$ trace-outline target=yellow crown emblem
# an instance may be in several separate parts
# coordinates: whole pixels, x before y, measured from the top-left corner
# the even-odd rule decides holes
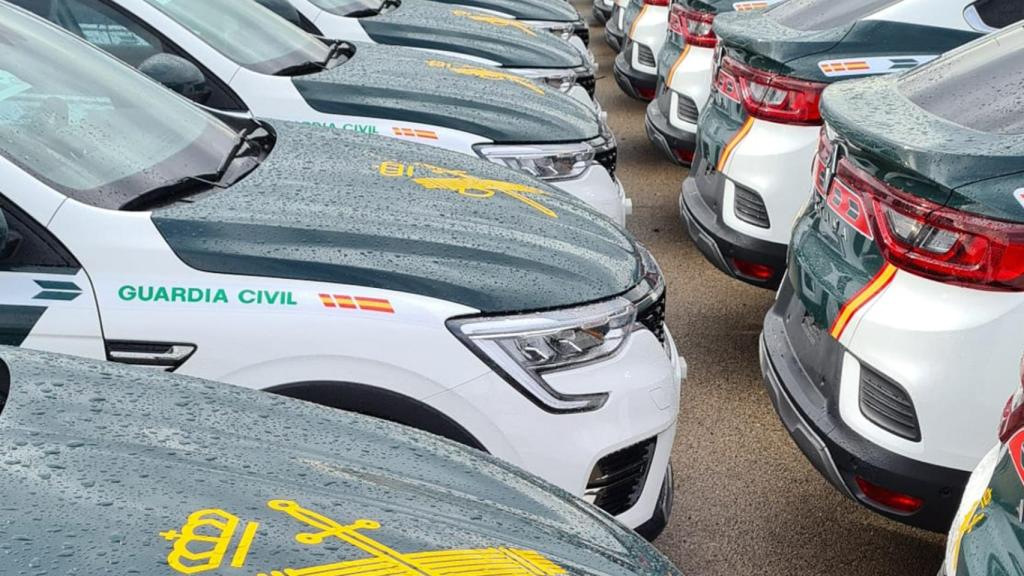
[[[431,59],[426,62],[428,67],[435,68],[446,69],[453,73],[462,75],[475,77],[487,80],[511,82],[543,96],[544,91],[538,84],[527,78],[497,70],[462,64],[457,65],[447,62]]]
[[[460,17],[464,17],[471,20],[499,27],[510,28],[515,28],[528,35],[532,36],[536,36],[536,32],[532,27],[517,20],[491,15],[479,13],[475,13],[459,9],[454,9],[451,14]]]
[[[172,530],[160,533],[163,538],[174,543],[166,560],[170,567],[183,574],[195,574],[220,568],[241,523],[238,517],[221,509],[204,509],[191,513],[180,530]],[[230,563],[235,568],[242,567],[258,527],[258,522],[247,522]]]

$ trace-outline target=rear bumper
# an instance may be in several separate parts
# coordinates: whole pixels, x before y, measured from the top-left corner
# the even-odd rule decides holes
[[[592,11],[592,15],[597,22],[604,25],[610,18],[612,13],[612,9],[611,5],[606,6],[602,4],[601,0],[595,0]]]
[[[696,145],[695,134],[684,131],[672,126],[655,101],[648,106],[645,119],[645,127],[648,138],[670,161],[683,166],[689,166],[692,162],[685,160],[686,156],[691,158]]]
[[[680,214],[693,241],[704,256],[721,271],[739,280],[758,287],[774,289],[779,286],[785,271],[788,246],[750,237],[735,231],[725,225],[721,216],[721,207],[708,206],[695,176],[689,176],[684,180],[680,197]],[[744,274],[737,268],[736,259],[771,267],[775,272],[768,278],[755,278]],[[717,188],[723,188],[725,177],[720,172],[702,178]],[[721,190],[715,190],[714,198],[722,198]]]
[[[914,460],[886,450],[864,438],[847,426],[838,414],[838,407],[822,391],[825,381],[819,383],[807,375],[828,367],[828,371],[839,371],[848,351],[824,332],[818,335],[817,345],[794,344],[787,331],[786,319],[790,319],[790,326],[801,326],[803,308],[792,294],[792,289],[788,283],[783,287],[778,300],[766,317],[760,343],[760,359],[764,384],[779,417],[794,441],[815,468],[842,493],[874,511],[902,523],[937,532],[948,531],[969,475],[966,471],[941,467]],[[924,503],[918,511],[910,514],[889,509],[867,498],[856,484],[856,475],[878,486],[922,499]],[[818,370],[811,369],[802,363],[812,357]],[[815,340],[799,339],[802,343]]]
[[[640,100],[649,101],[653,99],[657,83],[657,75],[644,73],[637,70],[631,65],[632,50],[627,47],[618,54],[615,60],[613,71],[616,82],[627,95]]]

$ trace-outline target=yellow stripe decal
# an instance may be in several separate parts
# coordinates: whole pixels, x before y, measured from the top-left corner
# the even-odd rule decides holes
[[[637,27],[639,23],[644,16],[648,8],[646,4],[642,7],[641,11],[634,21],[629,32],[629,38],[632,39],[635,33]]]
[[[886,287],[895,275],[897,268],[888,262],[879,273],[859,292],[848,302],[844,305],[833,323],[830,333],[834,338],[838,340],[851,319],[859,310]]]
[[[718,172],[723,172],[727,162],[735,149],[743,139],[744,139],[751,129],[754,121],[754,117],[748,117],[746,121],[739,131],[729,143],[727,144],[720,157],[716,168]]]
[[[670,69],[666,79],[666,85],[670,85],[678,68],[687,56],[690,50],[691,46],[687,44],[675,62]]]

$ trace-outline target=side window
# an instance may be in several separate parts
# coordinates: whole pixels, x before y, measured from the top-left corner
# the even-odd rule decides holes
[[[973,9],[977,16],[985,26],[996,29],[1000,29],[1024,19],[1024,3],[1020,0],[977,0],[968,10]]]
[[[0,213],[6,223],[7,230],[3,244],[0,248],[0,271],[21,269],[78,268],[79,266],[73,258],[48,231],[12,205],[9,201],[0,196]],[[0,225],[0,232],[4,226]]]

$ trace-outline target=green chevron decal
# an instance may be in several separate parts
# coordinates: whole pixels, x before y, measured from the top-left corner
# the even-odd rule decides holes
[[[32,298],[38,300],[72,301],[82,294],[82,289],[72,282],[63,281],[35,280],[35,283],[43,290]]]

